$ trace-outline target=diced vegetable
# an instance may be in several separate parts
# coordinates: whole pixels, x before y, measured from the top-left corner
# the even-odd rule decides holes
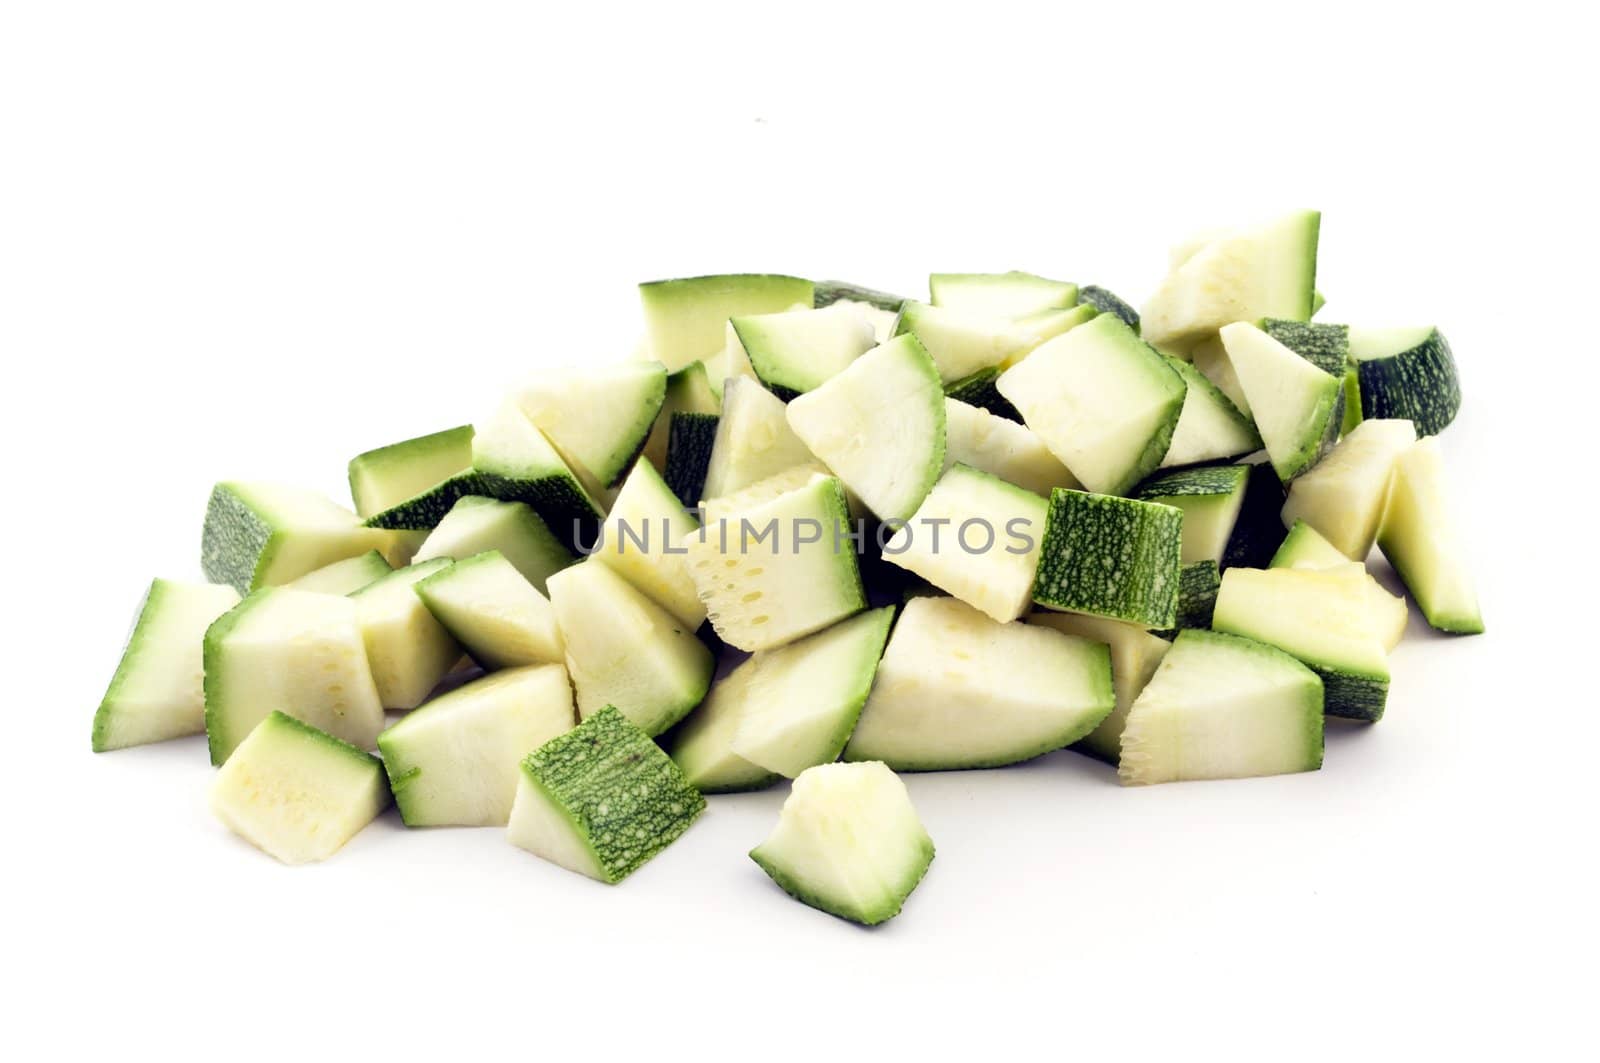
[[[1378,545],[1399,574],[1431,626],[1439,630],[1459,634],[1482,634],[1484,626],[1460,524],[1449,505],[1441,452],[1431,436],[1417,442],[1396,460],[1387,505],[1379,528]]]
[[[337,561],[288,582],[284,586],[299,590],[343,596],[348,595],[392,572],[393,568],[380,552],[373,550],[365,554]]]
[[[664,739],[666,748],[691,785],[705,795],[766,789],[783,777],[748,760],[734,751],[733,744],[743,717],[757,705],[751,693],[756,674],[755,657],[750,657],[714,683],[704,701]]]
[[[998,367],[987,367],[958,380],[945,384],[945,393],[948,400],[952,400],[984,410],[994,415],[1021,424],[1022,416],[1011,403],[1000,394],[996,385],[1002,370]]]
[[[435,488],[472,467],[473,426],[460,426],[364,452],[351,459],[348,466],[348,477],[356,513],[364,519],[373,517]]]
[[[1040,340],[1032,329],[1000,319],[967,313],[908,300],[902,307],[896,326],[896,336],[912,335],[931,358],[941,380],[946,383],[960,380],[986,368],[998,366],[1036,346]]]
[[[359,517],[316,492],[279,484],[255,482],[224,482],[216,485],[209,500],[202,539],[201,563],[208,582],[231,585],[242,594],[264,587],[281,585],[339,560],[356,557],[387,545],[385,533],[362,526]]]
[[[685,506],[694,507],[703,496],[720,420],[717,415],[685,412],[672,414],[668,438],[668,447],[663,479],[675,495]]]
[[[565,651],[552,604],[497,551],[488,551],[454,562],[414,584],[414,590],[431,613],[479,665],[489,670],[562,661]]]
[[[1247,454],[1262,448],[1262,441],[1252,421],[1242,413],[1226,395],[1192,364],[1172,358],[1168,364],[1185,381],[1186,389],[1182,410],[1161,466],[1166,467],[1184,466]]]
[[[405,711],[419,706],[462,657],[462,648],[426,607],[415,591],[416,583],[450,566],[450,560],[439,558],[394,571],[351,595],[357,607],[357,616],[372,676],[384,709]]]
[[[686,509],[649,462],[636,463],[613,504],[591,558],[611,568],[692,631],[705,621],[705,610],[690,576],[684,547],[699,533],[699,523]]]
[[[1113,314],[1122,320],[1137,332],[1140,328],[1140,317],[1135,309],[1109,290],[1095,285],[1085,285],[1078,292],[1081,303],[1093,306],[1101,313]]]
[[[1176,623],[1183,519],[1182,511],[1164,505],[1090,493],[1058,489],[1052,492],[1033,592],[1035,602],[1048,607],[1127,621],[1147,627],[1170,628]]]
[[[1225,326],[1220,333],[1229,360],[1239,378],[1274,469],[1285,483],[1313,467],[1332,448],[1342,426],[1343,380],[1321,370],[1251,324],[1239,322]]]
[[[1056,487],[1080,488],[1081,484],[1032,431],[1021,424],[948,397],[945,402],[946,418],[945,473],[957,463],[965,464],[1045,497]]]
[[[1115,696],[1115,708],[1099,725],[1071,748],[1114,765],[1118,763],[1122,731],[1129,709],[1169,650],[1172,644],[1133,624],[1098,617],[1041,611],[1031,615],[1027,622],[1053,628],[1066,634],[1106,644],[1109,648]]]
[[[1249,471],[1244,501],[1222,560],[1222,568],[1237,567],[1266,568],[1285,536],[1285,528],[1280,518],[1280,512],[1286,497],[1285,489],[1269,463],[1245,466]]]
[[[1375,541],[1395,462],[1417,439],[1410,420],[1366,420],[1354,428],[1318,465],[1291,483],[1281,519],[1288,526],[1301,519],[1315,528],[1350,560],[1364,561]]]
[[[779,398],[787,399],[814,389],[841,372],[877,343],[871,322],[849,305],[837,305],[823,310],[803,309],[770,314],[733,318],[730,323],[758,379]]]
[[[705,361],[723,350],[726,323],[731,317],[779,312],[797,306],[812,306],[814,294],[811,280],[773,274],[730,274],[656,281],[638,285],[651,356],[673,372],[697,360]]]
[[[704,483],[704,498],[714,498],[728,494],[793,467],[815,461],[812,453],[790,427],[784,403],[752,379],[733,378],[728,381],[723,394],[722,411]]]
[[[1362,414],[1365,419],[1397,418],[1411,420],[1420,436],[1438,435],[1454,420],[1462,403],[1459,376],[1454,356],[1442,333],[1431,327],[1350,330],[1350,349],[1358,375]]]
[[[627,363],[602,369],[548,373],[522,386],[515,399],[522,412],[547,437],[591,491],[618,485],[643,447],[666,397],[667,373],[659,362]]]
[[[424,541],[413,559],[413,565],[436,559],[462,560],[490,551],[497,551],[525,579],[543,594],[548,576],[574,562],[574,556],[553,533],[547,523],[529,505],[472,495],[460,498]]]
[[[1181,563],[1187,565],[1203,561],[1220,563],[1224,556],[1244,501],[1249,473],[1248,467],[1239,465],[1201,467],[1162,473],[1143,481],[1133,492],[1134,498],[1177,508],[1183,512]]]
[[[1056,281],[1021,271],[1004,273],[938,273],[930,275],[929,286],[932,305],[978,316],[999,319],[1017,319],[1047,310],[1074,306],[1078,301],[1078,285],[1067,282]]]

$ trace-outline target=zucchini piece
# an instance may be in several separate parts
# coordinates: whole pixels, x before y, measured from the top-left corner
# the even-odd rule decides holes
[[[1174,267],[1144,307],[1141,318],[1143,336],[1153,344],[1190,344],[1235,323],[1270,317],[1300,321],[1309,320],[1315,281],[1320,213],[1302,209],[1254,226],[1234,230],[1205,243]]]
[[[722,409],[706,474],[704,488],[705,497],[712,498],[728,494],[793,467],[814,461],[813,455],[789,426],[784,403],[753,379],[730,377],[725,386]]]
[[[687,545],[690,572],[714,630],[730,646],[752,652],[771,649],[827,627],[865,608],[867,602],[852,541],[847,504],[838,479],[824,476],[766,503],[714,518],[708,512],[702,539]]]
[[[1358,373],[1362,416],[1367,419],[1408,419],[1414,423],[1419,437],[1440,434],[1456,418],[1462,399],[1457,366],[1449,344],[1438,330],[1430,326],[1419,328],[1377,329],[1350,329],[1350,352]]]
[[[373,550],[363,555],[338,561],[290,581],[284,586],[299,590],[343,596],[348,595],[392,572],[393,568],[378,550]]]
[[[1100,313],[1114,314],[1136,332],[1140,331],[1140,318],[1138,312],[1126,302],[1107,289],[1093,285],[1085,285],[1078,292],[1080,303],[1091,305]]]
[[[1312,294],[1311,309],[1311,315],[1314,316],[1324,308],[1326,304],[1326,300],[1324,295],[1320,290],[1314,289]]]
[[[1107,644],[1110,656],[1115,705],[1112,712],[1092,731],[1070,748],[1113,765],[1118,763],[1122,731],[1131,705],[1148,682],[1172,644],[1135,625],[1108,619],[1075,614],[1036,612],[1028,618],[1028,623],[1053,628],[1065,634]]]
[[[91,748],[98,753],[205,732],[202,647],[206,631],[214,621],[237,605],[241,598],[233,587],[155,579],[146,592],[122,656],[94,717]]]
[[[805,309],[730,319],[730,324],[755,373],[768,389],[785,401],[816,388],[839,373],[876,344],[872,323],[848,304],[823,310]]]
[[[686,412],[673,413],[669,433],[668,451],[664,469],[665,482],[684,506],[694,507],[703,495],[720,420],[717,415]]]
[[[603,513],[576,470],[567,463],[550,439],[524,415],[514,402],[505,402],[485,425],[481,425],[474,438],[474,470],[471,494],[483,495],[506,501],[521,502],[531,507],[565,547],[569,549],[592,539]]]
[[[1359,373],[1350,350],[1350,328],[1345,325],[1286,321],[1268,318],[1258,323],[1263,331],[1320,368],[1343,381],[1344,396],[1341,432],[1348,434],[1362,419]]]
[[[394,571],[350,596],[357,606],[357,617],[373,681],[384,709],[405,711],[419,706],[462,658],[463,649],[428,610],[413,588],[418,582],[450,566],[450,560],[437,558]]]
[[[558,663],[509,669],[469,682],[409,714],[378,737],[378,745],[399,812],[408,827],[508,825],[524,756],[577,725],[566,669]]]
[[[861,925],[876,925],[896,916],[926,873],[935,855],[934,845],[918,817],[902,781],[882,763],[821,765],[808,770],[796,779],[773,832],[749,855],[788,895],[813,908]]]
[[[573,563],[575,558],[542,518],[528,504],[469,495],[459,499],[423,542],[413,559],[413,565],[436,559],[462,560],[491,551],[499,552],[522,577],[544,594],[548,577]]]
[[[705,607],[699,599],[689,573],[684,547],[696,536],[700,526],[649,462],[637,462],[627,477],[602,528],[591,558],[616,572],[693,632],[705,621]]]
[[[1179,467],[1235,457],[1259,450],[1263,444],[1253,422],[1201,371],[1192,364],[1171,358],[1168,364],[1185,382],[1186,390],[1182,409],[1170,443],[1161,463],[1162,468]]]
[[[665,397],[642,453],[661,473],[666,474],[672,418],[676,413],[719,414],[721,406],[720,389],[723,382],[719,379],[713,384],[705,362],[696,361],[683,368],[668,375]]]
[[[1049,504],[1040,496],[980,470],[959,463],[944,474],[907,524],[899,528],[882,548],[885,560],[920,576],[1000,623],[1020,618],[1030,603]]]
[[[490,670],[563,661],[564,645],[552,604],[497,551],[490,550],[449,564],[414,584],[414,591],[431,613],[481,667]]]
[[[550,582],[551,602],[565,642],[565,660],[573,683],[580,718],[588,718],[611,704],[651,736],[664,732],[704,700],[716,665],[711,653],[694,635],[694,628],[673,616],[613,569],[593,558],[553,576]]]
[[[1203,561],[1221,563],[1243,505],[1250,469],[1241,465],[1219,465],[1193,468],[1161,473],[1142,482],[1133,492],[1133,498],[1177,508],[1183,512],[1181,563],[1187,565]]]
[[[946,400],[953,400],[982,409],[994,415],[1021,424],[1022,416],[1012,404],[999,393],[996,383],[1002,371],[999,367],[988,367],[945,385]]]
[[[1343,567],[1322,570],[1302,569],[1230,569],[1223,577],[1211,625],[1218,631],[1239,635],[1273,645],[1299,658],[1323,680],[1326,714],[1371,722],[1379,720],[1384,712],[1390,674],[1383,644],[1374,628],[1365,572]]]
[[[917,597],[907,602],[893,630],[867,702],[843,755],[846,761],[882,761],[895,770],[930,771],[1000,767],[1031,759],[1083,739],[1110,714],[1115,704],[1109,652],[1105,645],[1042,626],[998,623],[953,597]]]
[[[811,462],[795,466],[729,494],[715,498],[702,500],[700,507],[703,526],[709,526],[716,521],[726,519],[774,501],[783,496],[819,481],[833,478],[831,473],[819,463]]]
[[[389,805],[391,797],[380,761],[368,753],[280,711],[273,711],[251,730],[218,773],[210,789],[210,805],[215,815],[234,833],[285,864],[295,865],[323,860],[335,853]]]
[[[1219,336],[1211,336],[1193,345],[1188,352],[1190,363],[1216,387],[1247,420],[1253,416],[1248,401],[1224,346]]]
[[[520,389],[515,400],[525,415],[549,440],[581,480],[604,489],[617,486],[638,456],[666,399],[667,371],[659,362],[625,363],[603,369],[570,370],[545,375]]]
[[[1021,424],[947,396],[945,401],[946,421],[945,472],[958,463],[970,466],[1047,498],[1051,490],[1057,487],[1077,489],[1082,485],[1032,431]]]
[[[356,512],[363,519],[371,518],[435,488],[471,468],[474,428],[468,424],[367,451],[352,458],[348,464],[348,480]]]
[[[729,748],[735,755],[760,768],[793,779],[810,767],[835,761],[844,750],[870,692],[894,615],[893,606],[861,613],[820,632],[776,649],[756,654],[743,665],[751,674],[738,694],[747,704],[739,714]]]
[[[685,832],[705,809],[705,799],[689,784],[672,760],[619,710],[609,706],[585,719],[578,727],[545,743],[523,759],[507,833],[508,841],[550,862],[609,884],[619,882],[658,854]]]
[[[363,527],[357,515],[315,492],[281,484],[257,482],[223,482],[215,485],[208,503],[201,543],[201,565],[208,582],[231,585],[243,595],[264,587],[282,585],[332,563],[390,545],[384,532]]]
[[[365,652],[356,604],[348,598],[282,588],[270,588],[252,593],[210,625],[203,638],[205,722],[212,764],[222,765],[257,724],[278,708],[363,749],[371,749],[384,724],[383,710]]]
[[[1410,420],[1366,420],[1354,428],[1317,466],[1292,482],[1281,516],[1285,526],[1302,520],[1311,525],[1350,560],[1364,561],[1375,541],[1395,462],[1416,440],[1416,433]]]
[[[1396,459],[1387,504],[1378,533],[1378,546],[1399,574],[1431,626],[1442,631],[1459,634],[1482,634],[1484,626],[1461,528],[1448,502],[1442,455],[1433,437],[1425,437]]]
[[[929,276],[930,304],[975,317],[1002,320],[1013,320],[1053,309],[1069,308],[1079,303],[1079,290],[1077,284],[1052,280],[1026,272],[1012,271],[1004,273],[936,273]]]
[[[1048,340],[1055,338],[1091,320],[1099,314],[1096,308],[1087,304],[1080,304],[1069,308],[1048,310],[1017,319],[1012,324],[1013,329],[1021,335],[1023,340],[1021,347],[1001,364],[1002,369],[1010,368],[1026,358],[1034,350]]]
[[[1334,445],[1342,425],[1343,379],[1326,373],[1249,323],[1237,322],[1224,327],[1219,333],[1230,361],[1245,392],[1272,465],[1285,484],[1317,464]]]
[[[764,789],[776,783],[781,776],[749,761],[733,751],[733,741],[738,732],[743,716],[755,706],[750,690],[755,677],[755,657],[750,657],[713,684],[705,699],[665,740],[665,747],[690,784],[704,794],[743,792]]]
[[[842,302],[846,302],[870,306],[896,315],[906,301],[905,297],[837,280],[822,280],[814,282],[813,307],[820,309]]]
[[[1408,622],[1408,612],[1404,599],[1392,594],[1367,572],[1364,565],[1353,562],[1304,521],[1296,521],[1271,561],[1270,568],[1336,569],[1353,566],[1365,576],[1372,630],[1387,651],[1393,651],[1402,639]]]
[[[937,368],[941,380],[946,383],[963,379],[982,369],[998,366],[1029,351],[1040,342],[1031,329],[1002,320],[977,316],[909,300],[903,306],[896,324],[895,336],[912,335],[926,351]]]
[[[1291,656],[1264,643],[1210,631],[1188,630],[1181,632],[1154,675],[1130,709],[1122,736],[1118,775],[1126,786],[1178,781],[1244,778],[1318,770],[1323,762],[1323,689],[1319,677]]]
[[[813,306],[814,290],[811,280],[772,274],[728,274],[647,282],[638,286],[651,354],[672,372],[696,360],[707,360],[723,351],[726,324],[731,317],[778,312],[797,306]]]
[[[1119,495],[1156,469],[1166,453],[1183,408],[1186,384],[1162,357],[1115,315],[1102,315],[1038,347],[1024,361],[1003,373],[996,386],[1022,412],[1024,421],[1089,490]]]
[[[906,519],[916,510],[942,472],[945,450],[945,405],[938,372],[928,353],[915,338],[902,336],[871,350],[820,387],[791,401],[787,409],[788,423],[801,442],[839,477],[881,519]]]
[[[1231,567],[1265,568],[1284,539],[1286,530],[1280,518],[1280,512],[1286,498],[1286,491],[1269,463],[1247,465],[1248,475],[1244,501],[1230,537],[1221,565],[1224,570]]]
[[[1052,493],[1033,591],[1034,602],[1047,607],[1121,620],[1147,627],[1167,629],[1176,624],[1182,538],[1183,512],[1167,505],[1056,488]]]
[[[1218,564],[1210,559],[1183,565],[1180,571],[1177,616],[1175,627],[1155,633],[1165,639],[1175,638],[1180,630],[1211,628],[1221,577]]]

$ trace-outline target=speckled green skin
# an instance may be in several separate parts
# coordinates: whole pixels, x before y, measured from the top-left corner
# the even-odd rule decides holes
[[[608,882],[615,883],[632,873],[680,836],[706,808],[704,799],[661,748],[617,709],[609,705],[564,735],[556,737],[523,759],[523,774],[566,816],[576,833],[593,853]]]
[[[275,546],[273,528],[265,521],[225,483],[219,483],[214,488],[209,500],[202,536],[201,559],[202,569],[209,582],[230,585],[242,594],[248,594],[255,585],[257,574],[268,568]]]
[[[391,530],[430,530],[438,524],[460,498],[470,495],[485,495],[489,492],[482,488],[479,477],[470,470],[453,476],[429,489],[368,518],[364,522],[367,527]]]
[[[1117,619],[1153,628],[1170,628],[1176,625],[1183,515],[1177,508],[1136,500],[1057,488],[1052,493],[1033,591],[1034,601],[1044,606]]]
[[[1079,301],[1093,306],[1102,313],[1109,313],[1118,317],[1137,332],[1139,328],[1139,315],[1132,307],[1109,290],[1093,285],[1086,285],[1079,289]]]
[[[1180,570],[1177,621],[1172,629],[1156,632],[1161,638],[1173,639],[1183,629],[1210,629],[1221,579],[1219,566],[1214,561],[1207,560],[1186,565]]]
[[[864,303],[892,312],[898,312],[906,300],[904,297],[836,280],[814,281],[813,295],[815,308],[823,308],[841,300]]]
[[[1419,437],[1438,434],[1452,422],[1459,411],[1462,397],[1456,363],[1446,339],[1435,329],[1422,344],[1391,357],[1362,362],[1357,365],[1362,415],[1365,419],[1395,418],[1412,420]]]
[[[1229,495],[1243,488],[1249,476],[1249,469],[1241,465],[1211,465],[1185,468],[1157,474],[1141,482],[1132,492],[1132,497],[1144,500],[1183,497]]]
[[[1303,662],[1322,679],[1324,687],[1324,711],[1326,715],[1367,722],[1377,722],[1384,712],[1389,684],[1389,678],[1362,675],[1339,671],[1308,662]]]
[[[517,479],[481,471],[476,473],[478,493],[504,501],[524,502],[536,512],[564,547],[575,551],[579,545],[594,543],[603,515],[572,473],[562,470],[534,479]]]
[[[1259,327],[1271,337],[1325,372],[1343,378],[1349,359],[1349,329],[1347,325],[1289,321],[1280,319],[1267,318],[1259,322]]]
[[[701,499],[719,419],[716,414],[677,411],[671,417],[663,478],[676,497],[687,507],[696,507]]]
[[[1015,406],[999,393],[994,383],[1002,371],[997,367],[988,367],[946,385],[944,390],[947,397],[985,410],[993,414],[1020,424],[1024,421]]]
[[[792,875],[779,863],[766,857],[758,847],[750,852],[750,857],[789,895],[802,903],[831,915],[866,926],[878,925],[899,914],[905,901],[921,882],[935,856],[935,848],[931,838],[924,836],[922,847],[922,858],[898,886],[887,894],[883,904],[864,909],[839,904],[836,900],[806,888],[797,876]]]
[[[1280,515],[1287,494],[1269,463],[1249,465],[1245,498],[1226,549],[1221,566],[1225,570],[1230,567],[1267,568],[1287,533]]]

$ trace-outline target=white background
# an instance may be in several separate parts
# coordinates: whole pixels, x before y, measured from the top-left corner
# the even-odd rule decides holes
[[[1596,705],[1593,676],[1594,63],[1585,35],[1552,4],[1475,5],[984,4],[932,6],[317,3],[7,3],[0,18],[0,297],[10,689],[6,699],[1,1043],[15,1059],[106,1049],[172,1058],[766,1057],[967,1052],[1146,1058],[1431,1054],[1450,1049],[1572,1057],[1593,998]],[[926,271],[1022,268],[1107,286],[1138,303],[1161,276],[1167,244],[1204,225],[1301,204],[1324,210],[1321,276],[1329,320],[1439,323],[1462,362],[1466,407],[1444,440],[1477,556],[1489,635],[1452,641],[1412,623],[1381,725],[1331,728],[1325,770],[1301,777],[1123,790],[1100,765],[1063,752],[1017,770],[912,777],[910,791],[939,847],[931,873],[897,921],[868,933],[788,901],[744,855],[772,824],[783,792],[720,799],[682,841],[617,889],[581,880],[506,845],[496,830],[407,832],[391,813],[323,866],[285,869],[234,839],[208,816],[203,742],[90,755],[89,723],[144,585],[154,575],[193,578],[207,489],[218,478],[283,478],[342,494],[344,461],[359,450],[482,415],[509,381],[546,365],[622,358],[636,335],[635,281],[712,271],[775,270],[920,293]]]

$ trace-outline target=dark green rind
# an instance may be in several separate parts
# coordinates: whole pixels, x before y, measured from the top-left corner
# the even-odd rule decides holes
[[[1383,716],[1389,685],[1389,678],[1359,675],[1327,668],[1308,662],[1303,662],[1322,679],[1324,686],[1324,711],[1326,715],[1366,722],[1377,722]]]
[[[1262,463],[1248,466],[1249,471],[1243,504],[1226,548],[1221,566],[1223,570],[1231,567],[1266,568],[1287,534],[1280,514],[1287,495],[1270,464]]]
[[[663,479],[678,499],[688,508],[697,507],[702,496],[719,419],[718,415],[675,411],[671,417]]]
[[[814,308],[822,308],[842,300],[865,303],[887,311],[898,313],[907,298],[837,280],[814,281]]]
[[[460,498],[469,495],[488,495],[476,473],[469,470],[454,475],[431,488],[372,516],[364,521],[365,526],[389,530],[432,530]]]
[[[1137,311],[1109,290],[1093,285],[1086,285],[1079,288],[1079,302],[1094,306],[1099,312],[1114,314],[1137,332],[1139,328],[1140,320]]]
[[[857,616],[874,616],[875,637],[863,644],[874,652],[862,656],[861,665],[856,677],[856,689],[842,706],[839,722],[819,763],[830,763],[841,758],[857,725],[868,698],[893,625],[900,611],[895,605],[887,605]]]
[[[1052,492],[1033,591],[1034,602],[1048,607],[1112,618],[1152,628],[1173,628],[1177,615],[1183,514],[1176,508],[1135,500],[1056,488]],[[1106,565],[1107,550],[1116,550],[1122,557],[1117,565]]]
[[[1457,366],[1448,343],[1436,328],[1422,344],[1390,357],[1361,362],[1357,365],[1362,414],[1365,419],[1407,419],[1412,421],[1419,437],[1439,434],[1453,421],[1459,411],[1462,398]]]
[[[1216,562],[1207,560],[1182,566],[1179,578],[1179,598],[1176,623],[1173,628],[1153,633],[1162,638],[1174,639],[1180,630],[1193,629],[1210,629],[1221,580],[1220,569]]]
[[[249,594],[256,585],[257,574],[266,569],[276,548],[274,529],[224,483],[218,483],[214,488],[209,500],[202,534],[201,565],[208,582],[230,585],[242,595]]]
[[[551,740],[523,759],[523,774],[564,814],[595,857],[609,883],[615,884],[642,866],[685,832],[706,807],[701,793],[689,784],[677,766],[650,737],[612,706],[607,706],[570,731]]]
[[[576,552],[581,544],[591,544],[595,541],[603,515],[584,489],[570,472],[563,471],[535,479],[518,479],[481,472],[475,474],[479,493],[504,501],[523,502],[534,510],[564,547]]]
[[[108,739],[111,720],[116,710],[116,698],[134,665],[137,649],[148,634],[148,629],[155,623],[154,619],[165,596],[162,581],[157,578],[149,585],[138,607],[135,625],[125,645],[124,652],[96,712],[93,722],[91,742],[94,753],[111,751]]]
[[[998,390],[994,383],[1002,372],[998,367],[987,367],[946,385],[944,389],[946,397],[983,409],[993,414],[1018,423],[1024,423],[1021,414]]]
[[[1141,482],[1131,493],[1131,497],[1143,500],[1178,497],[1230,495],[1244,487],[1249,476],[1248,468],[1241,465],[1210,465],[1187,467],[1157,474]]]
[[[358,471],[367,465],[391,462],[406,463],[408,455],[414,455],[419,451],[435,452],[440,449],[451,447],[459,447],[464,456],[469,455],[474,432],[473,426],[467,425],[448,429],[367,451],[351,459],[347,466],[347,476],[352,498],[359,507],[360,499],[357,487]],[[470,463],[469,459],[461,462],[462,467]]]
[[[748,854],[788,895],[810,907],[845,920],[867,926],[877,925],[899,914],[906,900],[923,879],[935,855],[935,848],[931,839],[925,839],[922,847],[923,857],[913,875],[890,895],[887,903],[882,906],[863,910],[839,904],[804,887],[797,876],[791,876],[781,865],[763,856],[759,847]]]
[[[263,589],[247,596],[233,608],[212,623],[204,635],[202,652],[205,730],[211,762],[214,766],[222,765],[243,736],[234,736],[231,743],[222,733],[227,723],[225,718],[226,692],[221,680],[223,645],[227,637],[249,611],[261,602],[271,589]]]
[[[1269,336],[1328,374],[1342,378],[1345,374],[1350,357],[1349,329],[1347,325],[1289,321],[1281,319],[1266,318],[1257,325]]]

